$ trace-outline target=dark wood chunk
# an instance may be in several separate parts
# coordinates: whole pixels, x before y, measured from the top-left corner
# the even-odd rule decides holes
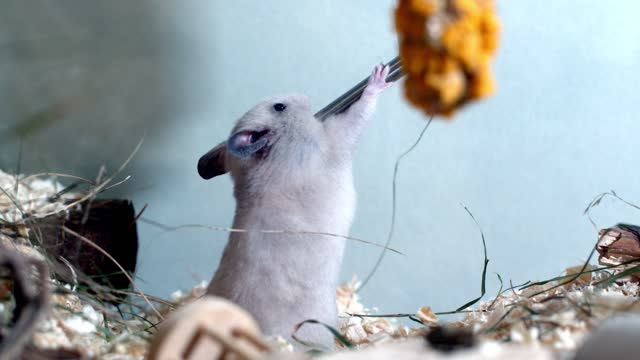
[[[426,335],[426,339],[430,346],[438,351],[447,352],[470,348],[475,345],[475,339],[473,333],[466,329],[453,328],[449,327],[437,326],[439,327],[432,327]]]

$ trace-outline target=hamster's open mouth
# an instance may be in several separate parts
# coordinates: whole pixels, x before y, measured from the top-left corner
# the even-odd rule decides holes
[[[243,159],[253,155],[263,158],[267,155],[270,145],[270,139],[272,133],[270,129],[264,129],[260,130],[242,130],[237,132],[230,137],[227,143],[227,147],[230,153],[235,156]]]
[[[270,133],[270,130],[266,129],[265,130],[259,131],[249,131],[250,141],[251,143],[255,143],[266,136],[266,135]]]
[[[260,141],[267,141],[264,145],[254,153],[254,156],[261,158],[265,158],[268,154],[271,146],[271,131],[268,129],[264,129],[266,130],[252,132],[251,136],[251,140],[254,144]]]

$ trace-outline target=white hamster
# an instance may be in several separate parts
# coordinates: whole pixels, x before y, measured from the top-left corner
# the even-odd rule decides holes
[[[390,68],[377,65],[370,77],[362,97],[344,112],[319,121],[313,116],[307,97],[299,95],[283,96],[262,101],[239,119],[227,141],[215,147],[199,160],[198,169],[201,176],[207,179],[229,172],[233,179],[236,208],[233,227],[250,231],[231,233],[219,266],[208,288],[208,294],[224,297],[238,304],[252,314],[266,334],[290,337],[295,325],[307,319],[314,319],[335,326],[337,320],[335,294],[345,243],[343,238],[315,234],[277,233],[260,232],[266,230],[278,230],[314,232],[348,235],[357,203],[352,174],[352,152],[375,106],[377,96],[392,84],[385,82]],[[334,338],[327,330],[318,326],[304,326],[297,335],[302,339],[332,347]]]

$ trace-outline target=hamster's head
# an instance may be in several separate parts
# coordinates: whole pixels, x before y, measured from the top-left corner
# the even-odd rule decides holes
[[[262,169],[285,166],[307,158],[318,151],[318,140],[322,135],[322,124],[314,117],[307,97],[302,95],[287,95],[268,99],[259,103],[243,115],[237,122],[227,141],[223,142],[201,157],[198,166],[198,173],[206,180],[230,171],[234,176]]]

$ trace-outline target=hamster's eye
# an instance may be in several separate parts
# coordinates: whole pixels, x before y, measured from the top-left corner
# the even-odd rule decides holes
[[[274,110],[278,112],[282,112],[286,109],[286,105],[282,103],[277,103],[273,105]]]

